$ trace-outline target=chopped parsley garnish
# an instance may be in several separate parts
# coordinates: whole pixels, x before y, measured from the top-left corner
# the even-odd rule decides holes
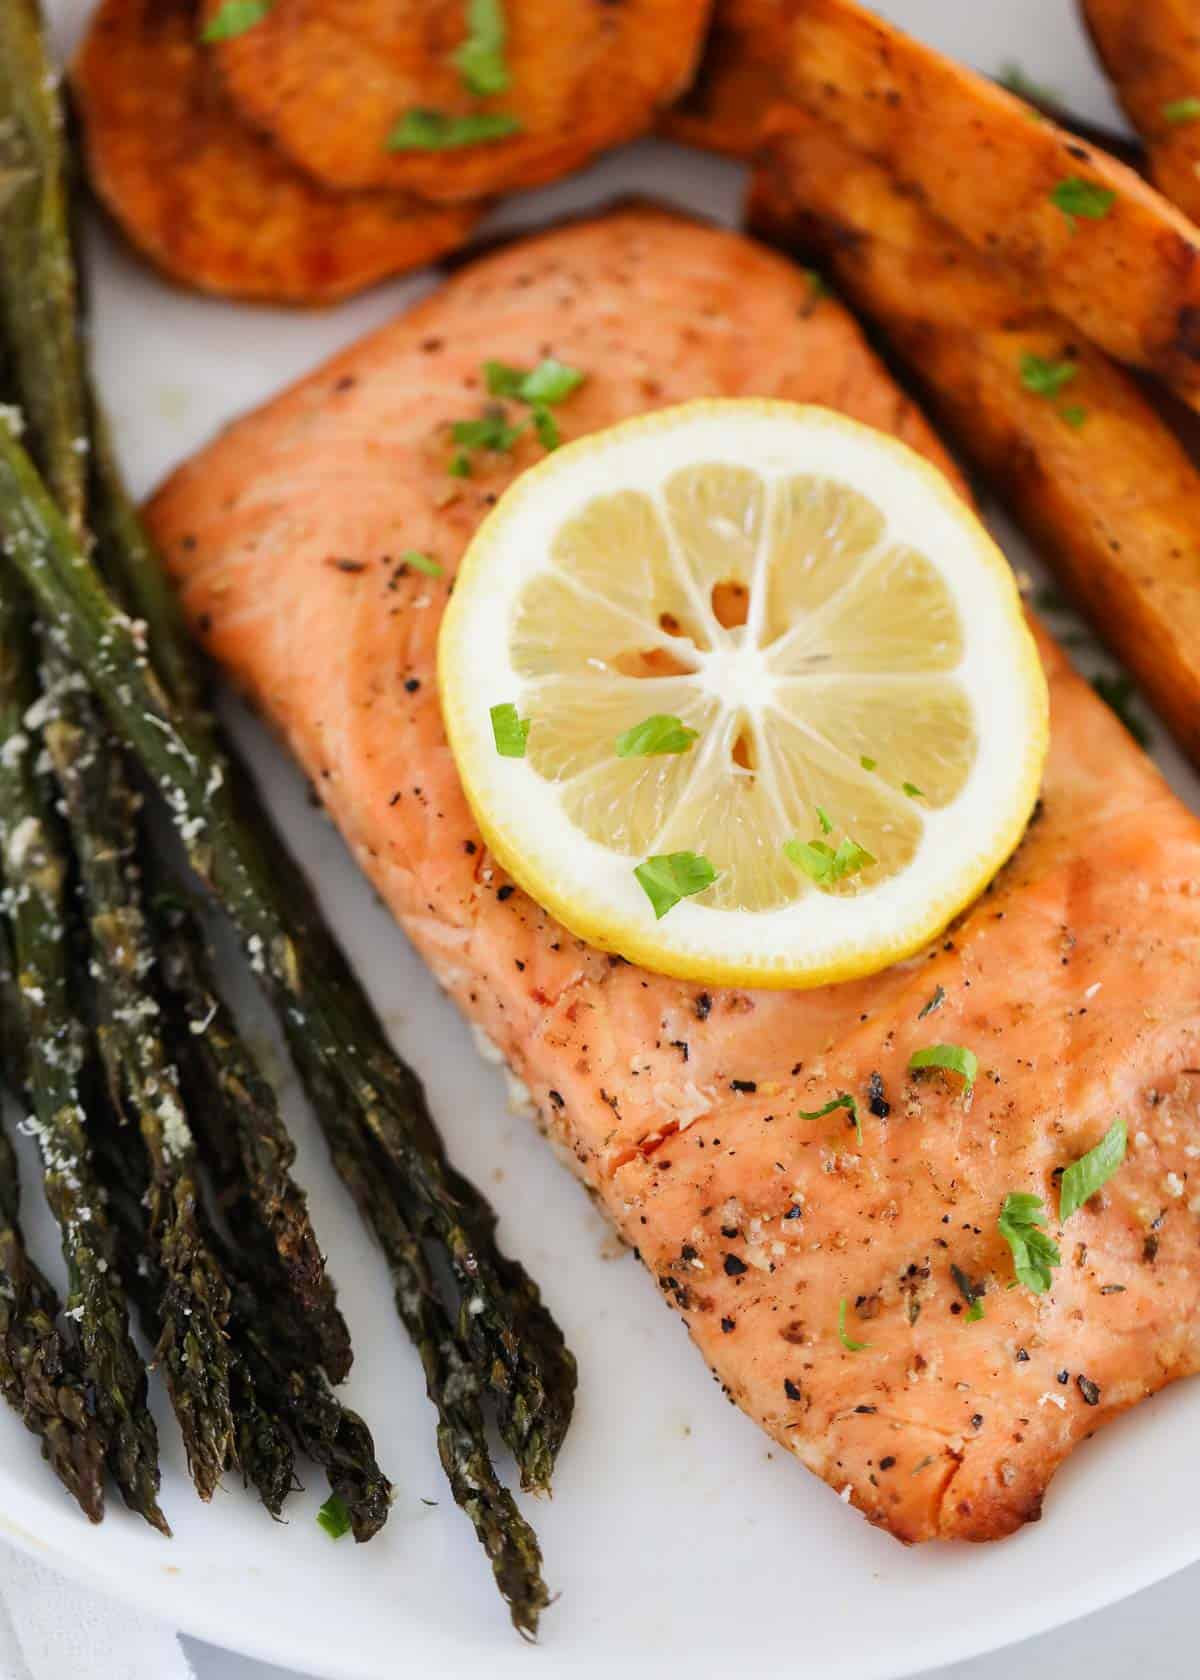
[[[976,1322],[982,1320],[985,1315],[981,1296],[977,1296],[969,1302],[964,1322]]]
[[[522,400],[532,404],[556,405],[570,395],[583,383],[585,376],[583,372],[559,361],[553,357],[546,357],[529,373],[525,376],[518,394]]]
[[[964,1095],[969,1095],[973,1088],[978,1072],[978,1059],[975,1053],[967,1047],[953,1044],[935,1044],[913,1052],[908,1063],[909,1072],[936,1069],[958,1074],[964,1082]]]
[[[1073,404],[1065,406],[1059,410],[1060,415],[1064,422],[1074,430],[1080,430],[1086,422],[1088,415],[1088,410],[1083,405]]]
[[[504,138],[520,131],[521,126],[515,118],[505,113],[480,112],[456,116],[430,109],[414,109],[404,114],[392,128],[384,142],[387,151],[435,151],[450,150]]]
[[[464,451],[460,450],[455,453],[451,460],[447,469],[449,475],[462,478],[470,477],[473,472],[469,455]]]
[[[402,564],[410,569],[431,577],[442,576],[443,570],[442,564],[417,550],[408,550],[403,553],[401,557]]]
[[[319,1509],[316,1519],[321,1528],[334,1540],[339,1539],[351,1531],[351,1518],[347,1507],[343,1499],[336,1493],[331,1495]]]
[[[482,365],[488,392],[495,396],[505,398],[515,398],[519,396],[522,384],[527,375],[525,371],[499,361],[489,359]]]
[[[531,423],[544,449],[549,453],[560,446],[562,439],[558,424],[550,409],[561,402],[582,384],[586,374],[551,357],[546,357],[532,369],[523,369],[495,360],[485,361],[483,370],[488,392],[494,397],[523,402],[531,407],[530,420],[517,427],[503,425],[503,410],[496,410],[499,419],[493,423],[500,442],[494,443],[485,438],[471,446],[506,450]],[[481,422],[463,422],[459,426],[478,427]],[[471,441],[461,436],[456,426],[455,441]]]
[[[1079,177],[1070,177],[1058,182],[1049,195],[1051,203],[1059,209],[1073,226],[1078,218],[1095,221],[1103,220],[1109,213],[1116,199],[1115,192],[1096,183]]]
[[[210,44],[236,38],[263,21],[271,9],[273,0],[225,0],[201,31],[201,42]]]
[[[548,408],[539,406],[532,410],[532,419],[535,431],[539,441],[547,453],[554,451],[560,446],[562,440],[560,431],[554,416]]]
[[[1127,1140],[1126,1124],[1118,1117],[1098,1144],[1065,1169],[1061,1181],[1059,1199],[1059,1221],[1064,1222],[1075,1212],[1113,1176],[1125,1159]]]
[[[467,37],[453,55],[453,61],[469,91],[485,97],[506,91],[511,83],[504,55],[507,37],[507,30],[502,0],[467,0]]]
[[[944,988],[939,984],[918,1013],[917,1020],[925,1018],[940,1008],[945,999],[946,994]]]
[[[1058,395],[1078,374],[1078,364],[1069,360],[1054,360],[1032,353],[1026,353],[1021,357],[1020,372],[1021,383],[1026,390],[1034,394],[1051,398]]]
[[[841,1092],[822,1107],[814,1111],[798,1111],[798,1118],[805,1120],[818,1120],[826,1117],[840,1108],[846,1109],[854,1126],[858,1143],[863,1144],[863,1130],[856,1100],[852,1094]]]
[[[680,852],[650,857],[634,869],[634,874],[653,907],[656,919],[660,919],[681,900],[698,894],[713,884],[718,874],[706,857],[689,851]]]
[[[570,395],[583,383],[586,376],[583,372],[551,357],[546,357],[531,370],[522,369],[494,360],[484,362],[484,372],[488,390],[492,395],[520,400],[531,405],[554,406]]]
[[[616,737],[615,748],[617,756],[623,758],[686,753],[697,738],[698,731],[685,726],[679,718],[668,714],[653,714]]]
[[[1099,673],[1092,678],[1092,686],[1097,695],[1108,705],[1138,744],[1145,748],[1150,744],[1150,730],[1133,708],[1137,691],[1132,678],[1125,672],[1115,674]]]
[[[877,761],[873,758],[863,754],[860,758],[860,764],[863,769],[869,772],[875,771],[877,767]]]
[[[1012,1192],[1006,1195],[998,1221],[999,1232],[1010,1245],[1017,1282],[1038,1294],[1045,1293],[1051,1286],[1051,1270],[1062,1263],[1058,1247],[1045,1231],[1046,1218],[1041,1197],[1025,1192]]]
[[[926,796],[922,790],[910,781],[904,781],[902,784],[902,790],[909,798],[925,798]]]
[[[830,294],[830,287],[824,276],[814,269],[806,268],[801,271],[809,287],[810,295],[813,299],[819,299]]]
[[[531,720],[520,718],[514,703],[502,703],[491,707],[490,714],[496,750],[501,756],[512,758],[524,758]]]
[[[499,453],[509,452],[525,428],[510,425],[501,410],[487,413],[478,419],[455,422],[452,427],[452,438],[455,443],[467,449],[481,449]]]
[[[819,886],[832,886],[874,864],[877,860],[859,844],[848,837],[844,837],[835,849],[822,840],[803,842],[791,838],[782,846],[785,856]]]
[[[1174,126],[1187,124],[1200,119],[1200,97],[1187,96],[1164,103],[1160,110],[1165,121]]]
[[[871,1347],[869,1343],[857,1341],[848,1334],[846,1327],[848,1304],[847,1297],[842,1297],[839,1302],[838,1323],[838,1334],[841,1344],[847,1351],[854,1352],[864,1351]]]

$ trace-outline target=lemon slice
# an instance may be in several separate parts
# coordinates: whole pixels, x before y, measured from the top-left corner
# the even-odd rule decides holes
[[[629,421],[560,449],[515,482],[477,532],[462,564],[440,636],[439,677],[446,728],[467,795],[489,847],[528,893],[578,936],[657,971],[716,983],[805,987],[874,972],[918,948],[980,892],[1020,839],[1036,797],[1047,746],[1047,687],[1008,563],[938,471],[897,441],[825,410],[761,400],[698,401]]]

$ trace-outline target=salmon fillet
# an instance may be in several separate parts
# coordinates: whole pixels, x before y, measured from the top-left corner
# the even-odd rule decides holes
[[[569,436],[684,398],[748,394],[822,402],[896,433],[952,471],[925,422],[877,364],[850,318],[800,271],[741,238],[637,210],[529,240],[475,263],[434,297],[230,429],[160,489],[149,512],[194,625],[216,657],[286,737],[366,871],[442,983],[527,1089],[539,1120],[648,1267],[732,1399],[873,1521],[904,1540],[999,1537],[1037,1515],[1049,1477],[1079,1439],[1197,1362],[1200,1063],[1200,826],[1044,636],[1054,733],[1040,813],[993,889],[930,950],[873,978],[808,993],[726,991],[655,976],[575,941],[504,877],[480,844],[444,739],[435,689],[436,630],[456,563],[479,518],[537,449],[526,442],[470,480],[448,479],[445,423],[477,412],[485,358],[527,366],[549,352],[588,372],[587,383],[557,411]],[[1034,1191],[1058,1207],[1053,1174],[1096,1142],[1119,1112],[1132,1138],[1128,1163],[1059,1236],[1064,1259],[1047,1296],[1016,1289],[996,1215],[1008,1191]],[[910,1051],[937,1039],[973,1046],[982,1072],[970,1107],[950,1084],[907,1075]],[[856,1094],[865,1125],[861,1148],[843,1113],[803,1120],[841,1089]],[[983,1321],[968,1323],[954,1269],[985,1289]],[[398,558],[415,548],[443,563],[442,579],[412,573]]]

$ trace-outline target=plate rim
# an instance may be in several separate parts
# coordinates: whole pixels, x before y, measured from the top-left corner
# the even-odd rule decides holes
[[[462,1652],[449,1629],[423,1630],[418,1645],[364,1649],[358,1658],[347,1659],[344,1633],[333,1651],[334,1621],[328,1634],[317,1634],[306,1624],[289,1639],[285,1625],[251,1616],[240,1597],[214,1602],[220,1587],[208,1582],[184,1604],[175,1603],[167,1583],[183,1578],[150,1569],[136,1576],[104,1565],[105,1549],[72,1547],[65,1531],[80,1519],[70,1507],[54,1513],[43,1496],[10,1486],[1,1497],[0,1536],[28,1556],[65,1576],[161,1620],[167,1628],[233,1654],[287,1669],[307,1680],[394,1680],[398,1660],[429,1660]],[[838,1661],[839,1680],[905,1680],[1001,1651],[1117,1605],[1200,1561],[1200,1517],[1185,1531],[1144,1554],[1136,1568],[1117,1558],[1085,1577],[1063,1578],[1016,1610],[1000,1606],[988,1619],[931,1628],[915,1643],[910,1635],[898,1666],[886,1650]],[[537,1654],[511,1630],[500,1626],[488,1650],[489,1670],[496,1675],[528,1675]],[[646,1649],[642,1662],[631,1652],[623,1665],[630,1680],[660,1680],[661,1653]],[[553,1658],[558,1674],[582,1676],[581,1652],[548,1649],[542,1645],[541,1655]],[[397,1640],[405,1638],[405,1622],[397,1619]],[[211,1620],[219,1607],[221,1622],[218,1636]],[[38,1531],[37,1524],[48,1520],[53,1535]],[[22,1507],[19,1519],[9,1508]]]

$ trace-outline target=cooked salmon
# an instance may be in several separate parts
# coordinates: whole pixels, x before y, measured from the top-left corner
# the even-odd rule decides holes
[[[447,477],[447,423],[479,413],[485,359],[527,366],[550,353],[587,372],[586,384],[556,411],[568,436],[688,397],[750,394],[824,403],[897,433],[952,472],[931,431],[872,356],[851,319],[802,272],[745,240],[649,211],[630,211],[516,244],[459,273],[435,296],[232,428],[172,477],[152,502],[151,518],[198,634],[289,742],[364,868],[440,981],[528,1090],[539,1119],[639,1254],[733,1400],[861,1511],[903,1540],[997,1538],[1038,1515],[1046,1483],[1079,1439],[1197,1363],[1200,1046],[1200,826],[1044,636],[1054,730],[1041,807],[1022,846],[988,894],[927,952],[874,978],[809,993],[724,991],[649,974],[573,940],[507,880],[480,844],[439,721],[434,659],[438,622],[463,546],[500,491],[539,451],[527,438],[467,480]],[[1116,1114],[1126,1118],[1131,1150],[1122,1169],[1056,1236],[1064,1260],[1044,1296],[1017,1287],[997,1216],[1009,1191],[1034,1192],[1057,1210],[1056,1173],[1099,1140]],[[908,1074],[911,1051],[938,1040],[972,1047],[981,1067],[972,1099],[948,1076]],[[861,1144],[843,1110],[807,1119],[843,1090],[858,1098]],[[434,579],[403,563],[416,549],[445,569]]]

